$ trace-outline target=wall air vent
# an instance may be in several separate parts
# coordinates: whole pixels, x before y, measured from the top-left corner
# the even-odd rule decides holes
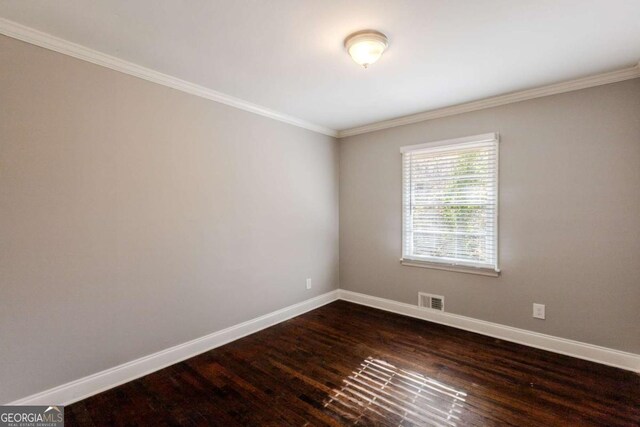
[[[422,308],[432,309],[433,310],[444,311],[444,296],[430,294],[419,292],[418,297],[418,306]]]

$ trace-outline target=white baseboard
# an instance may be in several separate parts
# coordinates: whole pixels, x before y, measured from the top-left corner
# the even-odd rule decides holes
[[[335,290],[327,293],[202,337],[53,388],[9,403],[7,405],[43,405],[56,404],[67,405],[133,380],[256,332],[340,299],[351,302],[445,325],[541,349],[640,373],[640,355],[529,331],[449,313],[426,310],[413,305],[344,290]]]
[[[174,364],[230,342],[241,338],[332,302],[338,299],[338,289],[230,327],[205,336],[158,352],[88,376],[18,400],[7,405],[43,405],[56,404],[67,405]]]
[[[454,314],[423,309],[413,305],[340,289],[339,294],[339,299],[395,313],[433,322],[493,337],[516,343],[615,367],[640,373],[640,355],[553,336],[476,319]]]

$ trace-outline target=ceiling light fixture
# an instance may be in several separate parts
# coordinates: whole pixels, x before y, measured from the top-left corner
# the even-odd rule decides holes
[[[345,39],[344,44],[347,51],[354,61],[365,68],[377,61],[388,46],[388,39],[383,33],[373,30],[364,30],[353,33]]]

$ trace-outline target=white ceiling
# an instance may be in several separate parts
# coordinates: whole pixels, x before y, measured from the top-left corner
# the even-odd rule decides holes
[[[640,58],[640,0],[229,0],[0,0],[0,16],[116,57],[336,130],[341,130],[383,120],[635,65]],[[378,29],[388,35],[391,45],[380,61],[365,70],[353,63],[341,45],[346,34],[366,28]]]

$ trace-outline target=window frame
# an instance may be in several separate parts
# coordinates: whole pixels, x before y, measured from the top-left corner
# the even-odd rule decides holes
[[[499,259],[499,165],[500,137],[498,132],[477,135],[431,142],[400,147],[401,159],[401,190],[402,194],[401,213],[402,228],[401,245],[401,264],[406,266],[430,268],[434,269],[476,274],[495,277],[500,276]],[[445,258],[440,260],[436,258],[427,260],[413,258],[405,254],[405,240],[407,235],[405,210],[407,193],[405,186],[405,176],[404,157],[405,153],[427,149],[442,148],[454,146],[465,147],[471,147],[475,144],[485,144],[494,142],[496,159],[495,164],[495,198],[494,233],[493,240],[495,251],[495,267],[479,266],[459,261],[447,262]]]

